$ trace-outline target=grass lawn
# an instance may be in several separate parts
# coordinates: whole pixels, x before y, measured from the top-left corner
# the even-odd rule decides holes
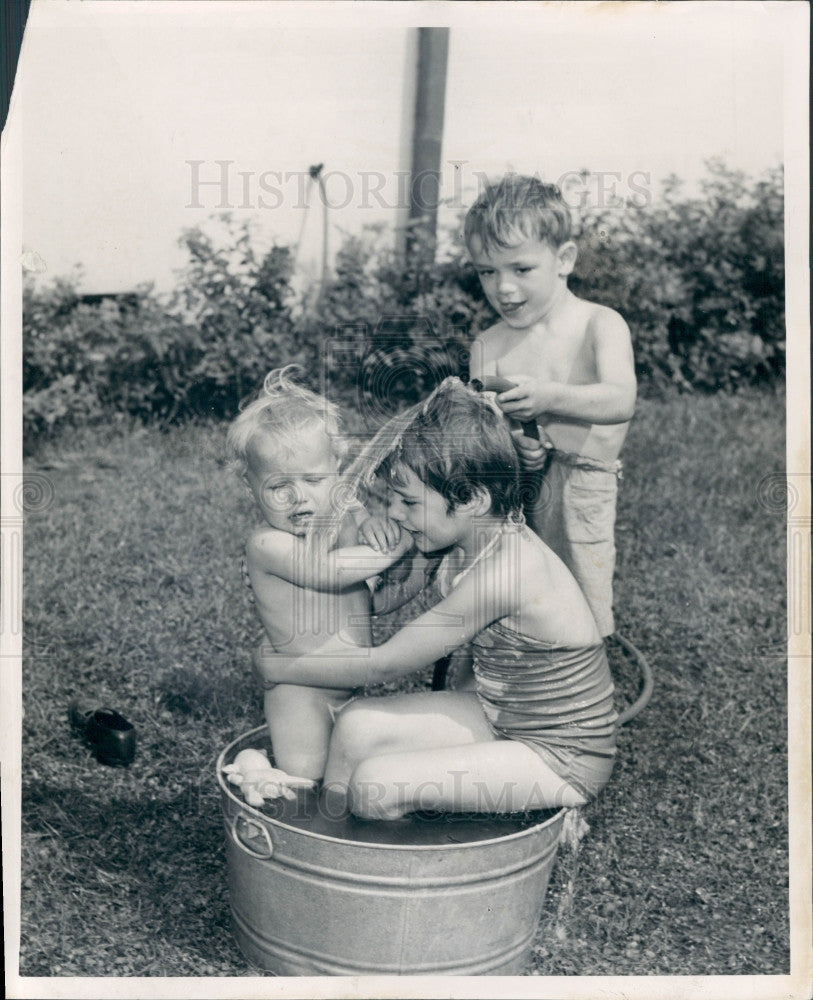
[[[224,841],[214,763],[225,743],[262,721],[260,696],[251,680],[248,653],[259,632],[237,568],[250,507],[222,460],[223,427],[122,430],[112,427],[72,434],[40,449],[27,466],[53,481],[54,502],[26,518],[21,975],[29,976],[239,976],[256,974],[243,960],[229,931]],[[759,500],[760,481],[784,470],[784,399],[757,392],[734,397],[686,397],[641,402],[627,444],[617,531],[619,553],[616,596],[618,627],[644,651],[655,670],[656,690],[648,709],[621,731],[619,761],[609,787],[583,812],[591,829],[577,854],[559,852],[534,953],[534,975],[757,975],[789,972],[788,905],[784,513]],[[69,728],[65,711],[71,695],[117,707],[138,727],[138,753],[130,769],[102,767]],[[629,694],[635,670],[614,650],[621,694]]]

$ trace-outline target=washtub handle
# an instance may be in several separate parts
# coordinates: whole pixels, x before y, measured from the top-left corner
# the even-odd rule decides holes
[[[233,818],[230,830],[233,840],[244,852],[257,859],[266,860],[272,857],[274,848],[270,835],[266,826],[254,819],[239,812]],[[258,851],[247,843],[246,837],[252,840],[256,839],[256,834],[247,834],[247,830],[256,830],[263,836],[267,852]],[[245,831],[240,831],[237,826],[241,821]]]

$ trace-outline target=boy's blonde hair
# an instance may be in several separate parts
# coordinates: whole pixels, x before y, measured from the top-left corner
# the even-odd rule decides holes
[[[322,396],[312,391],[292,378],[302,372],[301,365],[292,364],[272,370],[266,377],[258,397],[244,406],[231,425],[227,437],[227,445],[233,458],[244,473],[251,462],[252,443],[260,433],[270,438],[281,451],[289,454],[295,450],[297,440],[302,433],[321,425],[332,440],[334,452],[340,458],[345,449],[343,439],[339,436],[340,416],[338,407]]]
[[[547,243],[556,249],[572,238],[572,219],[570,210],[558,186],[544,183],[537,177],[507,174],[497,182],[486,187],[468,211],[464,223],[464,239],[471,252],[473,238],[478,238],[486,254],[495,249],[506,249],[515,245],[523,239],[536,239]]]

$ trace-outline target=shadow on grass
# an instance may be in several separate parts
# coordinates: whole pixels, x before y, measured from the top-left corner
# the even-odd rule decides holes
[[[27,788],[23,795],[22,938],[20,965],[22,975],[251,975],[256,974],[241,958],[230,932],[223,830],[216,795],[199,796],[196,789],[168,800],[112,798],[103,802],[77,790],[42,785]],[[68,906],[74,914],[78,901],[85,919],[64,921],[59,918]]]
[[[238,685],[235,679],[236,671],[228,671],[221,674],[207,674],[192,666],[177,664],[160,674],[151,686],[161,708],[180,715],[195,718],[209,718],[216,722],[227,723],[233,720],[238,711],[254,694],[241,676],[237,675],[243,683]]]

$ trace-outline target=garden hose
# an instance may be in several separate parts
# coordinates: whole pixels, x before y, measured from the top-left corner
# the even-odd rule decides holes
[[[471,379],[469,383],[475,390],[482,391],[500,393],[505,392],[516,387],[516,384],[507,379],[496,376],[488,376],[481,379]],[[522,423],[522,431],[525,436],[535,440],[540,440],[540,436],[538,427],[535,421]]]
[[[625,651],[633,656],[637,662],[641,672],[641,686],[640,693],[636,700],[621,713],[617,719],[616,726],[620,727],[633,719],[644,709],[651,699],[654,687],[654,680],[652,671],[648,661],[640,650],[628,639],[617,630],[612,636],[622,647]]]

